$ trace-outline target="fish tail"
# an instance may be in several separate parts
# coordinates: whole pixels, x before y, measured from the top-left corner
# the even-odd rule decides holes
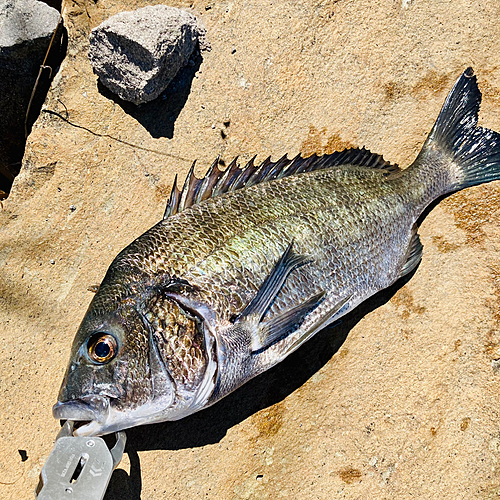
[[[433,194],[438,196],[472,186],[500,179],[500,135],[494,131],[477,126],[478,116],[481,100],[481,94],[472,68],[467,68],[457,81],[446,99],[438,118],[417,159],[411,168],[420,172],[431,169],[434,171],[434,182],[439,192]]]

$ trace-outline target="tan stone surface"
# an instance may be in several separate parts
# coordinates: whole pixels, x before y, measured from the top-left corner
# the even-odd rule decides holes
[[[351,145],[366,147],[405,167],[416,155],[456,77],[470,64],[475,68],[484,97],[481,123],[500,131],[500,3],[496,0],[417,0],[401,2],[394,0],[172,2],[173,6],[190,7],[206,25],[213,52],[205,53],[188,97],[173,126],[173,137],[154,138],[142,124],[99,92],[86,55],[89,30],[117,12],[146,5],[147,1],[78,0],[64,3],[65,24],[69,32],[68,52],[44,107],[68,115],[70,121],[94,132],[79,129],[50,114],[42,114],[29,139],[22,171],[0,213],[0,499],[32,498],[40,469],[50,451],[59,425],[50,415],[68,358],[70,344],[92,295],[86,288],[99,282],[116,253],[162,217],[166,196],[176,172],[183,178],[195,157],[201,174],[217,154],[227,161],[239,153],[244,160],[254,156],[328,152]],[[407,283],[371,300],[336,328],[322,333],[274,370],[258,378],[216,406],[180,422],[139,428],[129,432],[129,451],[112,480],[106,499],[190,499],[253,500],[276,499],[491,499],[500,497],[500,418],[498,409],[500,373],[500,274],[500,182],[458,193],[441,203],[426,218],[420,231],[425,250],[422,264]],[[22,462],[19,450],[26,450],[28,459]]]

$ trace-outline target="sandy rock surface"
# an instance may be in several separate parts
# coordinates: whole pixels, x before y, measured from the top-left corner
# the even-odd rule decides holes
[[[500,11],[499,1],[389,0],[172,2],[172,6],[189,8],[204,21],[213,51],[174,84],[171,96],[134,111],[99,89],[87,57],[89,31],[115,13],[147,5],[139,1],[63,1],[64,19],[69,35],[68,52],[43,108],[61,114],[42,113],[29,138],[22,170],[0,214],[0,499],[32,498],[41,467],[50,452],[59,424],[50,416],[68,358],[70,343],[93,295],[87,288],[99,283],[116,253],[161,218],[175,172],[183,177],[196,157],[200,175],[218,154],[226,163],[239,153],[243,161],[253,156],[323,153],[350,146],[364,146],[405,167],[415,158],[455,78],[470,64],[474,67],[484,96],[480,124],[500,131],[500,62],[498,22]],[[215,406],[182,421],[129,430],[128,452],[113,477],[106,499],[212,499],[216,500],[313,499],[492,499],[500,496],[500,312],[500,182],[457,193],[436,206],[419,229],[425,252],[421,265],[407,281],[370,300],[337,327],[323,332],[275,369],[254,380]]]

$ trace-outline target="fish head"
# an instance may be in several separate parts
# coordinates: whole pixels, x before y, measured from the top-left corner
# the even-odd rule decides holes
[[[74,339],[67,368],[53,413],[55,418],[85,422],[85,425],[76,426],[75,435],[100,435],[148,422],[147,416],[169,407],[174,399],[174,385],[159,359],[155,346],[151,344],[151,329],[135,299],[110,293],[109,287],[100,287],[84,318]]]
[[[71,350],[70,359],[53,413],[56,419],[79,421],[73,434],[82,436],[101,435],[139,425],[168,420],[176,420],[199,409],[209,396],[214,384],[215,363],[208,359],[205,340],[206,330],[201,319],[174,300],[162,296],[139,300],[128,297],[113,304],[101,299],[100,294],[106,292],[101,285],[76,335]],[[211,375],[206,377],[209,366]]]

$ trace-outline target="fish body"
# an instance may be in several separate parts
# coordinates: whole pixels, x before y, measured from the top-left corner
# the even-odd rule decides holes
[[[54,417],[87,422],[75,432],[80,435],[104,434],[137,425],[168,420],[177,420],[216,402],[252,378],[278,363],[321,329],[344,315],[369,297],[392,284],[419,264],[422,252],[416,222],[426,207],[441,196],[459,189],[500,178],[500,135],[476,126],[481,96],[470,67],[457,81],[416,161],[403,171],[364,149],[290,160],[285,157],[275,163],[268,160],[256,167],[252,160],[243,170],[234,162],[222,173],[215,163],[203,179],[196,179],[191,171],[181,192],[174,186],[164,219],[128,246],[115,258],[89,307],[72,346],[70,361],[54,411]]]

